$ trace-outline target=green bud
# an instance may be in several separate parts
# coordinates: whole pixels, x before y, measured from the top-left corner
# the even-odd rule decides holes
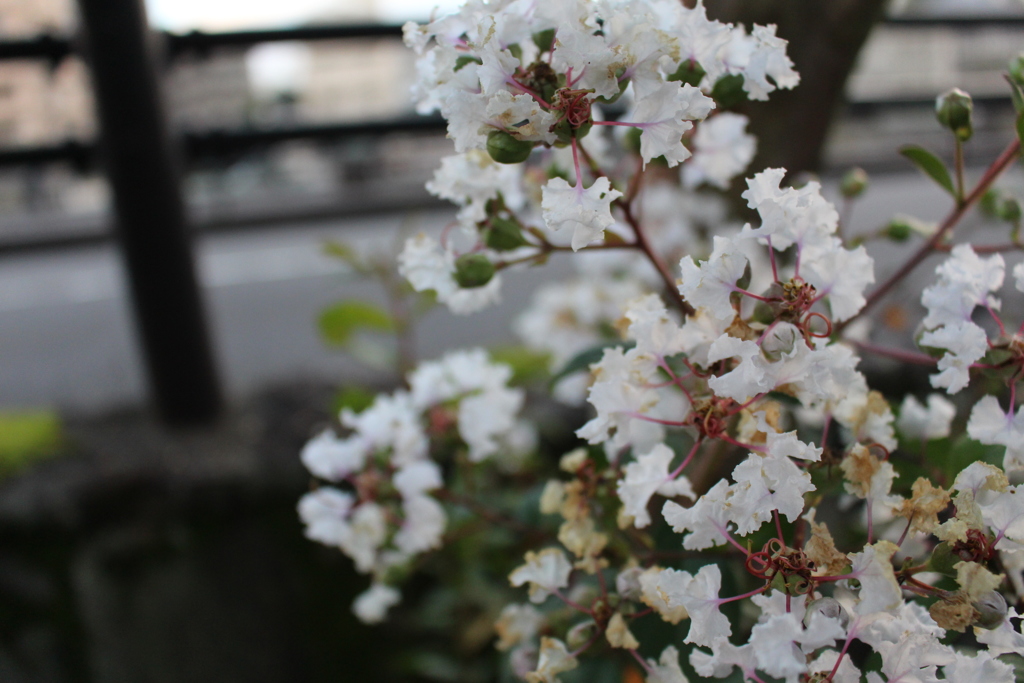
[[[485,255],[476,253],[471,253],[460,256],[455,263],[456,270],[454,276],[460,287],[467,288],[474,288],[486,285],[493,277],[495,273],[495,267]]]
[[[724,76],[718,79],[714,85],[710,96],[716,101],[719,109],[726,109],[742,103],[747,100],[747,94],[743,88],[743,77],[738,74]]]
[[[910,237],[913,232],[913,228],[908,221],[898,218],[894,218],[889,223],[884,230],[885,235],[894,241],[899,242],[905,241]]]
[[[667,81],[677,81],[687,85],[698,86],[706,74],[706,71],[694,60],[687,59],[682,62],[674,73],[668,77]]]
[[[805,627],[809,626],[814,612],[821,612],[825,617],[837,619],[844,628],[849,622],[849,615],[837,599],[830,597],[823,597],[807,603],[803,623]]]
[[[949,543],[944,541],[938,544],[932,552],[932,554],[927,563],[930,570],[947,576],[954,577],[958,574],[953,566],[963,560],[953,553],[952,547]]]
[[[484,239],[487,246],[497,251],[509,251],[528,244],[522,234],[521,227],[518,222],[507,218],[494,217],[489,220],[490,226],[485,230]]]
[[[495,162],[507,164],[519,163],[526,160],[533,148],[533,143],[517,139],[506,131],[495,130],[489,133],[487,141],[487,151]]]
[[[1015,197],[1008,196],[1003,198],[996,206],[996,215],[999,219],[1010,222],[1016,222],[1020,220],[1022,213],[1020,204]]]
[[[579,127],[574,129],[567,120],[563,119],[554,125],[551,130],[556,134],[558,140],[566,144],[570,144],[573,138],[580,139],[586,136],[591,130],[593,125],[592,121],[588,121]]]
[[[856,198],[864,192],[868,186],[869,180],[867,173],[861,168],[856,167],[849,170],[843,177],[840,185],[840,189],[843,196],[848,199]]]
[[[993,590],[982,595],[971,605],[981,614],[973,625],[988,630],[992,630],[999,627],[1006,619],[1008,608],[1007,602],[1001,593]]]
[[[941,125],[951,130],[960,141],[967,141],[973,134],[972,121],[973,104],[970,95],[957,88],[953,88],[939,96],[936,101],[936,116]]]
[[[556,30],[554,28],[541,31],[533,34],[531,38],[541,53],[550,51],[554,43]]]

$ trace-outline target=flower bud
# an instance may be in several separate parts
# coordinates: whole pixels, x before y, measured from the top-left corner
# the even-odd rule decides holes
[[[981,595],[972,605],[978,611],[979,616],[973,625],[988,630],[992,630],[998,627],[1005,621],[1008,610],[1007,602],[1001,593],[993,590]]]
[[[996,216],[1002,220],[1015,223],[1021,219],[1022,213],[1020,204],[1015,197],[1006,196],[1002,198],[1000,202],[996,205]]]
[[[518,222],[507,218],[494,217],[489,220],[490,226],[485,230],[484,237],[485,243],[488,247],[497,251],[509,251],[528,244],[522,234],[521,227]]]
[[[533,143],[517,139],[509,133],[501,130],[495,130],[489,133],[486,146],[488,153],[495,162],[506,164],[520,163],[526,160],[533,148]]]
[[[913,232],[913,227],[909,222],[902,218],[897,217],[892,219],[887,225],[884,230],[884,234],[895,242],[903,242],[907,240]]]
[[[826,617],[837,619],[844,628],[849,624],[849,615],[839,601],[831,597],[824,597],[808,602],[803,620],[804,627],[809,627],[812,616],[814,612],[819,612]]]
[[[869,181],[867,173],[861,168],[856,167],[849,170],[843,177],[840,185],[840,189],[843,196],[848,199],[856,198],[866,190]]]
[[[954,565],[962,561],[962,558],[953,553],[952,546],[947,542],[943,541],[935,547],[927,563],[929,570],[948,576],[953,577],[957,575]]]
[[[953,88],[939,96],[936,101],[936,115],[940,124],[952,131],[961,142],[969,139],[973,133],[972,122],[973,103],[970,95],[957,88]]]
[[[495,267],[485,255],[476,253],[462,255],[456,260],[454,277],[459,286],[465,288],[474,288],[486,285],[493,277],[495,273]]]

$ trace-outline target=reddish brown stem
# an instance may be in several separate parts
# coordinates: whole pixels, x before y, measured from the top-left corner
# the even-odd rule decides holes
[[[696,310],[683,299],[679,292],[676,280],[665,263],[654,251],[643,229],[633,215],[630,204],[622,202],[617,202],[622,210],[627,223],[632,227],[636,238],[636,244],[651,262],[659,273],[664,282],[669,295],[684,315],[692,315]]]
[[[924,244],[891,276],[868,297],[864,306],[856,315],[836,325],[835,332],[840,334],[844,328],[876,305],[890,290],[908,275],[937,248],[971,207],[980,199],[999,175],[1006,170],[1020,152],[1020,140],[1016,138],[1000,155],[988,169],[968,196],[952,210],[940,225],[933,236]]]

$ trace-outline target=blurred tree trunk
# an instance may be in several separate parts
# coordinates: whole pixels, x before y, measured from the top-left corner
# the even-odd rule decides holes
[[[872,28],[883,16],[886,0],[706,0],[709,18],[745,24],[749,30],[752,24],[777,24],[777,36],[790,41],[787,52],[801,76],[801,84],[793,90],[780,90],[772,93],[768,102],[755,102],[745,111],[752,120],[750,130],[759,140],[757,156],[749,168],[755,170],[771,167],[785,167],[792,173],[800,171],[817,171],[820,167],[822,149],[833,118],[842,108],[845,83]]]

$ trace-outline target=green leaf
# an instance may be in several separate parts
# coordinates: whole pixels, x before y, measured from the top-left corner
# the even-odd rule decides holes
[[[54,454],[60,449],[63,439],[60,419],[55,413],[48,411],[19,412],[0,413],[0,473],[8,473],[19,470],[36,460]]]
[[[360,257],[351,246],[342,242],[332,240],[324,243],[323,248],[324,253],[343,262],[353,269],[355,272],[365,274],[370,270]]]
[[[628,350],[634,346],[635,342],[608,341],[585,350],[573,357],[561,370],[554,374],[551,380],[552,385],[556,383],[564,377],[589,368],[590,365],[600,361],[604,354],[605,349],[616,347],[622,347]]]
[[[956,192],[950,175],[943,162],[933,154],[924,148],[914,145],[908,145],[900,148],[900,154],[907,158],[923,172],[934,180],[952,196],[956,197]]]
[[[344,346],[350,342],[354,333],[361,330],[369,330],[383,332],[390,332],[394,330],[394,322],[392,318],[386,311],[375,305],[361,301],[349,300],[329,307],[321,313],[318,324],[321,335],[328,344],[339,346]]]
[[[506,364],[512,368],[513,374],[510,383],[514,385],[521,385],[536,381],[548,375],[548,364],[549,358],[548,354],[536,352],[523,346],[508,346],[492,350],[490,354],[493,362]]]
[[[375,398],[375,394],[365,388],[357,386],[349,386],[340,390],[335,396],[332,403],[333,412],[337,414],[344,409],[349,409],[356,413],[360,413],[371,405]]]
[[[1015,128],[1019,139],[1024,141],[1024,111],[1020,111],[1016,119],[1016,124]]]

